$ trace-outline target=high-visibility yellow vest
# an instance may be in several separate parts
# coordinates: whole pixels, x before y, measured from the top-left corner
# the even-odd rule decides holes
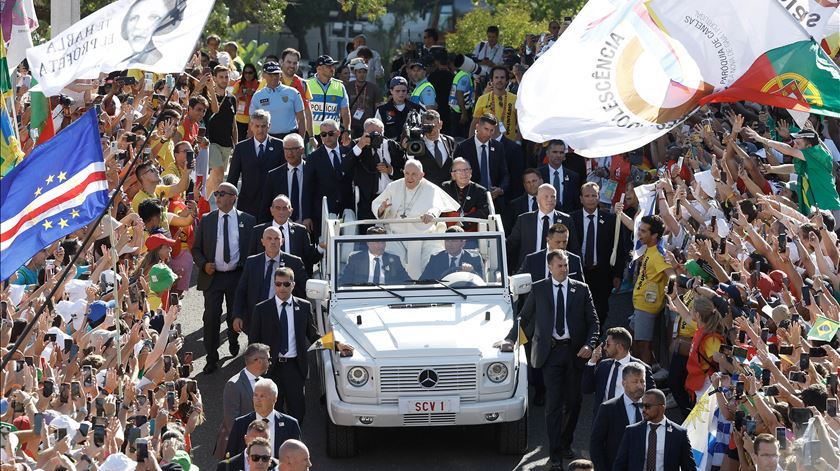
[[[465,75],[470,78],[470,89],[464,92],[464,101],[467,108],[471,109],[473,106],[472,90],[474,86],[473,84],[472,75],[460,70],[459,70],[454,77],[452,83],[448,101],[451,109],[457,113],[461,113],[461,108],[457,99],[457,85]]]
[[[414,103],[421,104],[421,95],[426,88],[430,88],[434,89],[433,85],[425,78],[421,83],[417,85],[411,94],[409,99]]]
[[[320,124],[327,119],[334,119],[340,123],[340,104],[345,94],[345,90],[340,80],[332,78],[325,93],[321,83],[315,75],[306,80],[309,89],[312,95],[310,103],[313,119],[313,131],[316,135],[320,133]]]

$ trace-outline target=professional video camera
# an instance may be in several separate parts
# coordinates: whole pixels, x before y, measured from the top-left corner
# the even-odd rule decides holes
[[[479,75],[482,71],[481,66],[474,61],[471,57],[460,54],[453,54],[450,56],[450,60],[459,70],[475,75]]]
[[[408,139],[406,151],[408,155],[415,157],[422,155],[425,150],[425,144],[423,141],[423,135],[431,132],[434,128],[433,124],[427,124],[422,122],[420,111],[411,111],[407,116],[404,127],[404,136]]]

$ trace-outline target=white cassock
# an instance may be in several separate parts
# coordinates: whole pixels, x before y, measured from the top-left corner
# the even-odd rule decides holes
[[[404,178],[390,183],[385,189],[372,203],[371,208],[374,215],[379,219],[393,219],[418,218],[428,213],[438,218],[442,212],[458,210],[459,204],[438,186],[423,178],[414,189],[407,189]],[[389,243],[387,250],[400,256],[406,265],[406,270],[412,278],[417,280],[431,255],[444,249],[443,241],[401,241]],[[397,234],[441,233],[446,231],[446,224],[441,222],[426,224],[418,221],[413,223],[400,223],[388,224],[388,233]],[[387,199],[390,205],[380,217],[379,208]]]

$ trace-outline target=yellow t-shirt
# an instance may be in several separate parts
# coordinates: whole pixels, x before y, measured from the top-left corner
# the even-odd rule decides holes
[[[503,125],[505,129],[505,135],[511,139],[518,135],[518,128],[517,113],[515,105],[517,98],[515,94],[508,92],[502,97],[496,97],[492,92],[479,96],[474,110],[473,117],[477,119],[486,113],[492,113]]]
[[[652,246],[647,248],[640,261],[638,274],[634,283],[633,298],[633,304],[635,309],[654,314],[658,314],[663,308],[665,301],[664,290],[667,282],[665,270],[672,268],[665,261],[665,259],[656,246]]]
[[[158,199],[171,198],[174,194],[171,186],[163,185],[158,185],[155,189],[154,194],[150,194],[141,189],[137,193],[132,200],[131,205],[132,209],[136,214],[138,211],[139,205],[143,200],[156,198]]]
[[[156,155],[157,163],[161,169],[162,167],[161,176],[168,175],[173,175],[180,178],[180,172],[176,164],[174,153],[174,143],[171,139],[162,145]]]

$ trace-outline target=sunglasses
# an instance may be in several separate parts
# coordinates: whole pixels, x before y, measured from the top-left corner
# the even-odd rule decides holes
[[[274,283],[276,287],[292,287],[290,286],[294,283],[293,282],[287,281],[283,282],[279,282],[275,281],[275,283]]]
[[[212,194],[217,197],[222,197],[226,195],[235,196],[237,195],[235,194],[222,191],[216,191]]]
[[[664,404],[662,404],[643,403],[642,404],[642,408],[647,409],[651,409],[655,407],[661,406]]]
[[[250,459],[255,462],[261,462],[259,461],[266,462],[270,462],[271,458],[271,456],[270,455],[266,455],[252,454],[251,456],[250,454]]]
[[[336,131],[330,131],[328,132],[321,132],[320,135],[322,137],[332,137],[336,135]]]

